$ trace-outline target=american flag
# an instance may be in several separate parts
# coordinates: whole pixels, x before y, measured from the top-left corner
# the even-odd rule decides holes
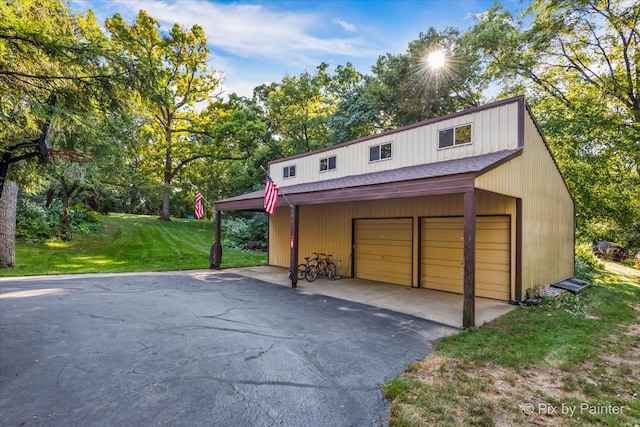
[[[277,205],[278,193],[279,191],[277,186],[268,175],[266,179],[266,184],[264,198],[264,205],[265,211],[270,214],[274,213]]]
[[[202,202],[203,198],[202,194],[198,191],[196,191],[195,198],[195,211],[194,213],[196,218],[199,219],[204,217],[204,211]]]

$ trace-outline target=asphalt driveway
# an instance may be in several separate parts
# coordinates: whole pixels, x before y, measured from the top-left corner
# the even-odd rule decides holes
[[[371,306],[301,292],[229,273],[209,274],[178,272],[112,275],[90,275],[0,280],[0,426],[376,426],[388,424],[388,404],[381,391],[381,383],[400,374],[406,365],[429,354],[432,340],[457,331],[452,327]]]

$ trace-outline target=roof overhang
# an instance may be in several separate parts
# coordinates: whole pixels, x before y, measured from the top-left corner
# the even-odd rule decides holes
[[[305,205],[402,198],[437,195],[463,193],[474,189],[476,177],[504,163],[521,154],[521,148],[482,155],[391,170],[295,185],[280,188],[278,206],[287,205],[287,200],[294,205]],[[216,202],[214,207],[218,211],[264,211],[264,191],[260,190]]]

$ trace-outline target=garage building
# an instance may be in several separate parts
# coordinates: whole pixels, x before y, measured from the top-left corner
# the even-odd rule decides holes
[[[574,273],[574,203],[546,142],[523,95],[425,121],[312,152],[273,161],[269,166],[269,174],[281,190],[276,211],[270,216],[268,264],[292,268],[313,252],[331,253],[340,262],[339,275],[464,294],[463,326],[474,325],[474,297],[481,297],[513,302],[522,301],[526,291],[570,278]],[[219,201],[215,205],[219,230],[220,212],[232,210],[263,210],[264,191],[258,191]],[[221,250],[215,262],[219,267]]]

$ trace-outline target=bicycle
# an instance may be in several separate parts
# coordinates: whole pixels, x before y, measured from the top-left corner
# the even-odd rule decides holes
[[[318,274],[317,265],[315,264],[311,264],[310,261],[318,261],[317,255],[315,258],[305,257],[305,263],[297,265],[297,276],[299,280],[305,279],[309,282],[313,282],[317,278]]]
[[[324,277],[330,279],[334,279],[336,276],[337,268],[335,264],[331,258],[333,254],[318,253],[314,253],[318,259],[317,265],[316,269],[319,276]],[[324,258],[320,258],[321,255]]]

